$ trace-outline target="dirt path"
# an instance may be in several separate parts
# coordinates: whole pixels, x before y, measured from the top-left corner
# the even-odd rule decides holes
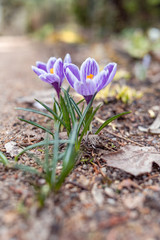
[[[137,101],[130,105],[126,105],[114,99],[109,102],[108,105],[104,105],[99,113],[99,118],[107,117],[116,113],[128,110],[133,110],[132,115],[119,121],[114,131],[117,136],[111,134],[105,130],[100,137],[100,143],[93,148],[92,143],[86,150],[86,159],[93,160],[86,163],[81,161],[68,178],[58,194],[50,196],[47,200],[44,208],[39,210],[35,198],[33,185],[33,181],[43,182],[43,179],[35,179],[28,175],[21,172],[4,168],[1,164],[0,173],[0,240],[29,240],[33,239],[44,240],[79,240],[83,239],[88,240],[160,240],[160,231],[159,227],[160,221],[160,206],[159,202],[160,192],[160,175],[158,166],[154,166],[153,170],[150,174],[146,174],[136,177],[121,170],[116,169],[107,166],[106,162],[100,156],[101,151],[114,145],[118,148],[132,143],[126,139],[130,139],[145,146],[151,145],[160,149],[160,145],[159,136],[138,132],[138,125],[147,126],[154,121],[149,116],[148,109],[159,104],[159,94],[157,85],[153,85],[152,92],[145,96],[141,100]],[[75,62],[79,63],[91,54],[92,56],[97,55],[98,61],[102,57],[108,59],[107,53],[101,49],[101,45],[95,46],[84,46],[46,45],[32,41],[25,37],[0,37],[0,54],[1,58],[0,65],[0,129],[1,133],[0,138],[0,150],[5,151],[4,145],[12,139],[20,146],[23,143],[29,144],[32,139],[31,135],[35,135],[37,141],[42,135],[42,133],[17,120],[18,113],[14,108],[17,106],[28,106],[29,103],[22,101],[18,101],[19,98],[30,96],[34,98],[35,91],[51,90],[49,86],[38,79],[32,71],[30,66],[34,64],[38,60],[45,61],[51,56],[58,56],[63,57],[67,52],[71,52]],[[34,164],[33,158],[26,164]],[[117,135],[128,136],[125,140]],[[12,160],[11,156],[7,153],[7,157]],[[110,132],[113,127],[109,127]],[[21,161],[26,161],[23,157]]]

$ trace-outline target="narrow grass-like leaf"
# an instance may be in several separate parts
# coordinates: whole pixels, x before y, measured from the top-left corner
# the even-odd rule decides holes
[[[63,120],[50,108],[46,105],[40,101],[36,99],[34,100],[41,104],[44,108],[52,114],[55,118],[57,120],[66,128],[66,126]]]
[[[82,114],[78,106],[73,99],[73,98],[70,97],[70,100],[74,107],[76,111],[79,118],[83,117],[82,116]]]
[[[73,125],[76,121],[76,117],[75,114],[74,109],[70,100],[70,98],[69,94],[66,90],[62,88],[63,92],[64,92],[64,96],[67,106],[69,112],[71,117],[72,123]]]
[[[70,162],[69,161],[73,147],[75,147],[75,143],[77,136],[77,122],[75,122],[72,129],[71,133],[69,137],[70,143],[68,144],[65,157],[63,161],[64,166],[68,166],[66,165]]]
[[[20,118],[17,118],[20,120],[24,122],[28,123],[41,129],[45,131],[46,132],[47,132],[53,136],[55,135],[48,129],[35,122],[28,120]]]
[[[6,167],[9,163],[8,160],[4,154],[0,151],[0,162],[4,164]]]
[[[81,127],[86,116],[86,115],[90,108],[93,102],[94,98],[96,94],[97,93],[95,93],[92,98],[91,100],[84,111],[81,118],[80,119],[78,126],[77,135],[79,134]]]
[[[58,126],[59,125],[55,124],[55,131],[54,138],[55,142],[53,152],[52,167],[51,181],[50,183],[52,187],[55,183],[56,171],[56,167],[58,159],[59,143],[59,137]]]
[[[77,136],[77,123],[75,123],[69,137],[70,141],[66,149],[65,154],[63,161],[63,166],[62,171],[56,182],[55,188],[53,189],[58,190],[60,188],[66,177],[72,169],[74,166],[76,159],[78,153],[75,148],[75,143]]]
[[[45,171],[48,176],[49,174],[49,135],[47,134],[44,140],[45,141],[45,145],[44,158],[44,162],[43,166]]]
[[[97,134],[106,126],[111,122],[116,119],[122,116],[123,115],[131,113],[129,110],[128,112],[124,112],[116,115],[106,120],[98,129],[95,134]]]
[[[99,108],[100,108],[101,104],[99,105],[95,108],[95,109],[90,115],[88,118],[88,120],[86,122],[81,134],[79,139],[78,142],[78,147],[80,147],[80,144],[84,135],[87,131],[95,115]]]
[[[15,157],[15,161],[17,161],[20,155],[22,155],[24,153],[37,147],[46,146],[47,144],[50,145],[54,145],[55,143],[55,141],[53,140],[51,140],[47,142],[44,140],[42,141],[37,143],[29,146],[25,148]],[[71,141],[69,140],[59,140],[60,145],[61,144],[68,143]]]
[[[33,109],[23,108],[19,107],[15,109],[17,110],[21,110],[35,113],[45,116],[53,120],[55,119],[50,115],[46,113]]]
[[[85,99],[81,99],[78,103],[75,103],[78,105],[83,102],[84,102]]]
[[[22,170],[23,171],[28,172],[32,174],[40,174],[36,168],[28,166],[21,164],[15,164],[14,167],[16,169]]]
[[[67,131],[68,136],[71,130],[71,124],[70,119],[69,112],[66,105],[64,100],[62,96],[60,96],[60,102],[61,108],[63,115],[63,119],[66,125],[67,129],[66,128]]]

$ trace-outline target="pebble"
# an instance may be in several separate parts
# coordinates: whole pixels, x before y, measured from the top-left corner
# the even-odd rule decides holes
[[[112,198],[114,198],[115,197],[115,193],[114,192],[111,188],[107,187],[104,189],[106,195]]]
[[[107,204],[108,203],[112,205],[115,205],[116,203],[116,201],[112,198],[108,198],[107,200]]]
[[[135,211],[131,211],[129,215],[131,219],[137,219],[139,214],[138,213],[138,212],[134,210]]]
[[[83,164],[82,168],[85,170],[89,169],[87,168],[89,167],[85,164]]]
[[[105,175],[106,173],[106,167],[102,167],[101,170]]]

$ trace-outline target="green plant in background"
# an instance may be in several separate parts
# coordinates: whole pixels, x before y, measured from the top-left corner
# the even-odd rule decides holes
[[[111,87],[112,86],[108,86],[99,92],[96,97],[96,100],[103,100],[106,104],[108,100],[108,97],[114,97],[119,100],[126,104],[130,104],[135,100],[140,98],[144,95],[143,94],[141,91],[137,91],[137,90],[129,86],[125,85],[121,86],[121,85],[117,83]]]
[[[157,28],[151,28],[146,32],[145,32],[141,29],[126,29],[122,32],[122,36],[124,43],[124,48],[128,53],[131,56],[138,59],[142,59],[143,58],[152,51],[159,51],[160,47],[160,30]]]

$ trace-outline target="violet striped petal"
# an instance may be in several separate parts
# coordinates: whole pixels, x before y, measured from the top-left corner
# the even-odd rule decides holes
[[[71,63],[72,62],[70,54],[67,53],[64,59],[64,63]]]
[[[58,76],[57,75],[48,73],[49,74],[43,74],[39,76],[40,79],[45,82],[52,84],[55,82],[57,82],[60,86],[60,80]]]
[[[44,70],[46,73],[47,71],[46,64],[42,62],[38,61],[36,63],[37,68]]]
[[[102,88],[104,88],[109,82],[108,83],[109,76],[109,72],[104,70],[102,71],[95,77],[94,81],[96,85],[96,89],[98,93]]]
[[[53,57],[49,58],[49,59],[46,66],[47,67],[47,71],[48,73],[52,73],[51,68],[52,70],[56,61],[56,58],[54,57]]]
[[[116,73],[117,68],[117,64],[113,62],[114,63],[109,63],[109,64],[105,66],[104,70],[107,71],[108,70],[109,71],[109,75],[107,84],[109,84],[112,80],[114,77]]]
[[[54,75],[55,73],[58,77],[59,75],[60,81],[60,83],[62,83],[64,79],[63,63],[63,62],[61,58],[60,58],[58,59],[57,59],[54,65],[53,71],[54,69]]]
[[[70,69],[70,70],[75,77],[76,77],[79,82],[80,80],[80,72],[78,67],[74,64],[65,64],[64,67],[64,71],[65,73],[67,68]]]
[[[97,63],[94,59],[90,58],[87,58],[83,63],[81,66],[80,70],[81,78],[82,81],[85,82],[88,76],[93,75],[93,77],[97,75],[99,70],[99,68]]]
[[[33,66],[32,65],[32,70],[39,76],[42,74],[46,74],[46,71],[43,70],[37,67]]]
[[[84,96],[94,95],[94,94],[96,91],[96,85],[94,81],[90,80],[86,82],[86,83],[78,81],[75,82],[74,87],[74,88],[77,92],[78,93]]]
[[[65,64],[66,65],[68,66],[65,66],[64,71],[66,78],[71,86],[72,86],[73,89],[74,87],[74,86],[77,81],[79,82],[80,80],[80,78],[78,74],[80,73],[73,70],[77,69],[76,68],[76,65],[75,67],[71,66],[72,65],[74,64],[68,64],[70,65]],[[78,75],[79,79],[77,77]],[[77,75],[74,74],[76,73]],[[77,68],[78,70],[78,67]]]

